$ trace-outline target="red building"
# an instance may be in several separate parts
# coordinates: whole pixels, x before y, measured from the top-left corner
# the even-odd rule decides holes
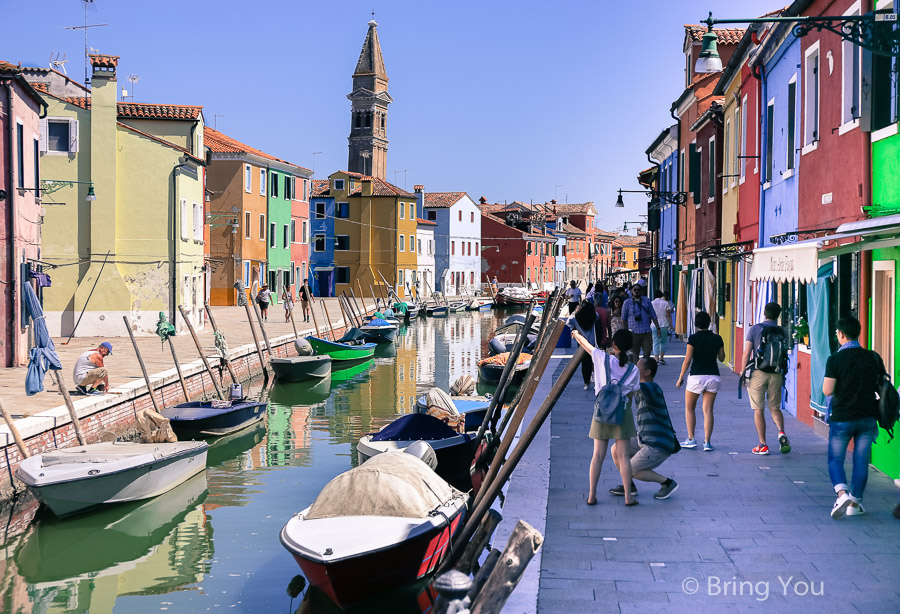
[[[308,279],[309,271],[310,229],[309,199],[311,188],[311,170],[308,176],[298,175],[294,177],[296,184],[291,205],[291,260],[294,264],[292,289],[295,299],[299,299],[299,287],[303,281]]]
[[[557,238],[546,231],[546,215],[542,211],[539,215],[527,205],[515,202],[510,205],[498,204],[487,204],[482,197],[480,207],[482,214],[482,256],[487,265],[482,270],[492,280],[495,276],[500,284],[542,283],[552,282],[555,265],[554,246]]]

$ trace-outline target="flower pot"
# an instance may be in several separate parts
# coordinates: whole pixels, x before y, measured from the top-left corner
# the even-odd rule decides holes
[[[809,346],[809,336],[807,335],[802,338],[803,344],[807,345],[808,348]]]

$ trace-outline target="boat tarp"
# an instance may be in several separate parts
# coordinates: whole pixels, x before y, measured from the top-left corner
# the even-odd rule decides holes
[[[453,395],[463,396],[476,394],[477,382],[471,375],[462,375],[456,379],[450,388],[450,393]]]
[[[368,326],[389,326],[392,324],[382,318],[374,317],[365,325]]]
[[[347,343],[364,340],[365,336],[358,328],[352,327],[347,330],[343,336],[336,341],[339,343]]]
[[[426,393],[425,398],[426,410],[424,413],[437,419],[456,431],[460,431],[461,427],[460,421],[461,415],[452,398],[443,390],[437,387],[433,387]]]
[[[501,366],[505,365],[509,359],[510,353],[507,352],[479,360],[478,362],[478,366],[490,365]],[[526,352],[521,352],[518,357],[516,365],[522,365],[529,361],[532,356]]]
[[[332,479],[322,490],[304,517],[308,520],[352,516],[370,516],[427,518],[431,511],[461,494],[438,475],[422,461],[412,455],[401,452],[386,452],[375,456],[363,464]]]
[[[446,439],[458,435],[456,431],[438,418],[425,413],[421,414],[416,413],[400,417],[370,437],[372,441],[401,441],[434,440]]]
[[[156,459],[160,459],[184,449],[184,444],[173,446],[107,442],[56,450],[41,454],[41,463],[43,467],[74,463],[99,463],[118,462],[125,458],[149,455]]]

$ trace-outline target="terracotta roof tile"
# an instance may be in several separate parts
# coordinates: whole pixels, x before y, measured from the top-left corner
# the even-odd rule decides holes
[[[40,92],[45,93],[49,93],[49,84],[42,82],[33,82],[31,84],[34,89]],[[2,64],[0,64],[0,70],[2,70]]]
[[[555,208],[558,215],[570,215],[574,214],[593,215],[597,213],[592,201],[588,201],[583,203],[557,203],[553,205],[545,205],[547,206]]]
[[[271,155],[236,140],[212,128],[204,126],[204,143],[208,148],[215,153],[228,153],[251,154],[267,159],[287,164],[307,171],[310,170]],[[315,180],[318,181],[326,181],[326,185],[328,180]]]
[[[135,103],[131,102],[127,103],[119,102],[117,105],[117,113],[119,118],[153,119],[195,120],[199,118],[202,111],[203,106],[183,105],[175,105],[140,103]]]
[[[713,32],[717,35],[719,44],[735,44],[739,43],[745,32],[745,28],[724,28],[722,29],[714,28]],[[690,37],[692,41],[698,42],[702,41],[703,36],[707,30],[707,26],[703,25],[686,24],[685,27],[686,36]]]
[[[424,199],[424,207],[429,208],[449,208],[465,196],[467,192],[436,192],[432,193],[426,193]]]
[[[376,177],[362,176],[355,173],[348,173],[348,175],[359,177],[361,181],[371,181],[372,185],[372,196],[398,196],[412,198],[416,196],[382,179]],[[350,195],[352,196],[362,196],[362,186],[358,184]]]
[[[416,220],[418,225],[435,226],[438,224],[434,221],[428,220],[421,218],[417,218]]]
[[[71,104],[87,110],[91,109],[91,99],[88,97],[67,97],[59,99]]]
[[[312,182],[312,197],[320,197],[329,195],[330,189],[330,181],[327,179],[313,179]]]
[[[107,55],[103,54],[89,54],[90,63],[93,67],[114,68],[117,66],[120,56]]]

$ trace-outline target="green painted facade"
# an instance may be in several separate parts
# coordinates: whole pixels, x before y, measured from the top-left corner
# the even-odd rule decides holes
[[[291,188],[294,179],[291,174],[278,170],[268,169],[268,202],[267,207],[268,211],[267,256],[268,263],[267,282],[272,293],[272,299],[274,303],[281,303],[281,294],[285,283],[289,278],[292,269],[291,258],[291,242],[290,227],[292,218],[291,211],[292,207]]]

